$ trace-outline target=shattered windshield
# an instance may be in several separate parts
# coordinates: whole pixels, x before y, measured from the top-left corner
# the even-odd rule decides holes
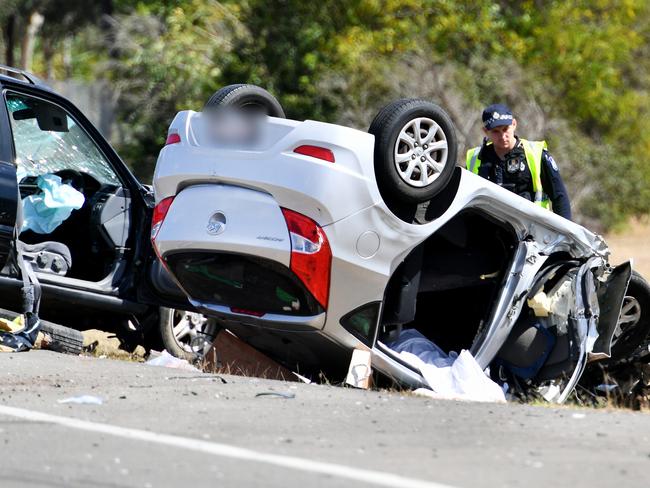
[[[16,154],[17,171],[19,180],[27,176],[35,176],[52,173],[66,169],[72,169],[91,175],[101,183],[119,185],[120,181],[106,159],[86,132],[60,106],[38,99],[11,93],[6,93],[6,104],[9,112]]]

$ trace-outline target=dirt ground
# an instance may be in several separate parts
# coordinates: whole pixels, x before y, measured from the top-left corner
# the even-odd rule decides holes
[[[650,281],[650,218],[631,222],[621,233],[606,235],[605,240],[609,246],[612,252],[610,263],[617,264],[631,258],[633,261],[633,268]]]

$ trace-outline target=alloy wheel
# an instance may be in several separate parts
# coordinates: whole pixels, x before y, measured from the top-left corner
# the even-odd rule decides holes
[[[400,131],[395,145],[394,156],[395,165],[398,173],[404,182],[413,187],[421,188],[429,185],[438,178],[447,164],[448,146],[446,135],[439,125],[430,118],[418,117],[407,122]]]

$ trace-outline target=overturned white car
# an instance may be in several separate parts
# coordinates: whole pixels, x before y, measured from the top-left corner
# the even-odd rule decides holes
[[[373,121],[369,133],[323,122],[287,120],[274,97],[252,85],[233,85],[216,92],[202,113],[184,110],[176,115],[169,129],[167,145],[161,150],[153,179],[157,205],[151,235],[158,255],[198,310],[220,319],[225,327],[256,348],[304,375],[324,371],[331,380],[345,375],[353,349],[371,350],[373,370],[405,386],[416,387],[426,384],[420,370],[404,361],[390,346],[404,330],[415,329],[446,352],[468,349],[480,366],[498,382],[508,382],[517,389],[541,391],[548,400],[563,402],[573,389],[588,361],[626,355],[645,339],[650,323],[646,314],[650,288],[626,263],[613,269],[607,264],[608,248],[599,236],[455,165],[457,144],[451,120],[438,106],[422,100],[399,100],[384,108]]]

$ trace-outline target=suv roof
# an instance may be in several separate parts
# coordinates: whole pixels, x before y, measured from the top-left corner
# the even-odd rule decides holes
[[[35,75],[31,73],[21,69],[8,66],[0,64],[0,80],[4,80],[8,81],[25,83],[44,88],[50,90],[49,86],[45,84],[42,80]],[[23,77],[24,81],[15,76]]]

